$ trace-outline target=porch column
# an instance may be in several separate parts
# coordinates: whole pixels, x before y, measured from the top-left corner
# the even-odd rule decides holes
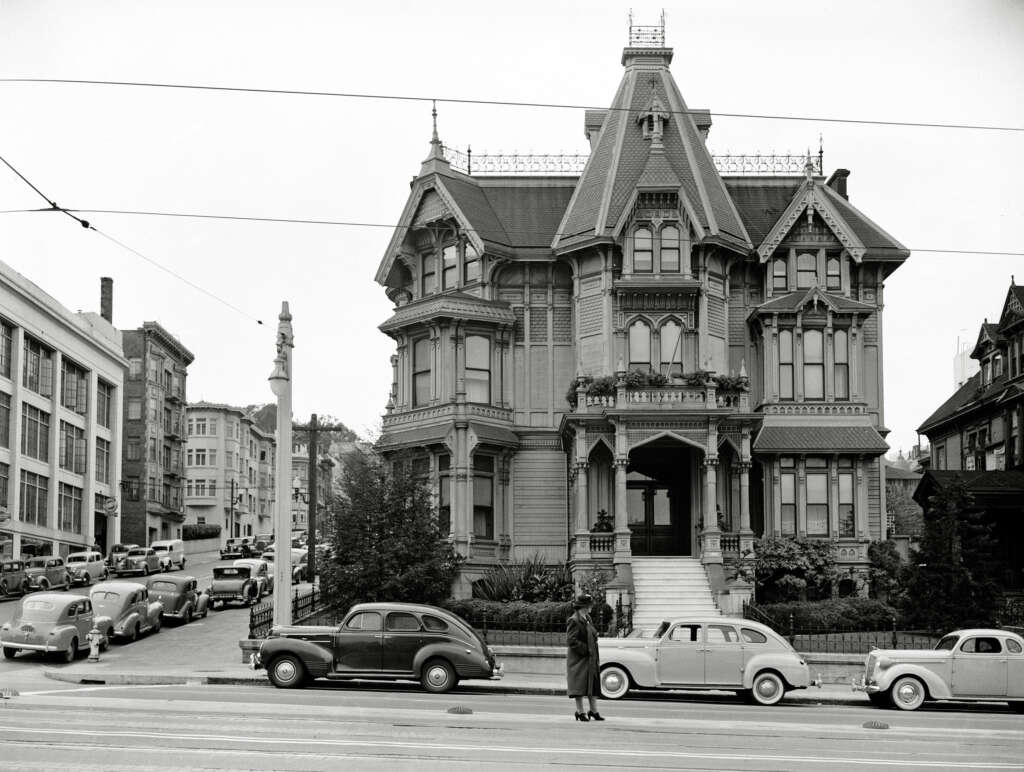
[[[702,545],[701,554],[701,560],[703,564],[719,563],[723,562],[720,543],[720,532],[717,520],[717,472],[718,456],[706,455],[705,460],[704,520],[704,527],[701,538]]]
[[[615,458],[615,484],[614,515],[614,528],[617,533],[628,532],[627,491],[627,472],[628,458]]]
[[[577,533],[589,533],[588,502],[588,470],[589,464],[585,461],[576,461],[576,529]]]
[[[739,547],[740,556],[753,547],[753,534],[750,524],[749,493],[749,472],[751,464],[748,460],[738,464],[740,484],[740,514]]]

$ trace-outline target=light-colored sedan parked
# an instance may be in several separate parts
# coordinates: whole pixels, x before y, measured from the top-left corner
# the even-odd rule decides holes
[[[115,575],[120,576],[127,574],[140,574],[144,576],[161,571],[160,556],[151,548],[137,547],[129,550],[114,566]]]
[[[73,584],[89,585],[94,581],[100,581],[108,579],[108,570],[103,555],[97,551],[85,551],[69,554],[66,559],[66,567],[71,576]]]
[[[133,643],[139,635],[151,631],[155,633],[160,632],[163,607],[162,602],[150,600],[147,586],[132,582],[109,581],[96,584],[90,591],[90,599],[97,613],[108,619],[109,623],[106,629],[101,629],[109,638],[118,637]]]
[[[865,691],[872,702],[880,706],[894,706],[903,710],[915,710],[928,700],[989,701],[1007,701],[1016,712],[1024,712],[1024,638],[1009,631],[994,629],[966,629],[952,632],[942,638],[933,650],[872,650],[866,658],[864,678],[853,685],[854,690]]]
[[[785,639],[763,624],[740,618],[710,617],[706,618],[683,618],[663,622],[656,629],[636,631],[628,638],[601,638],[599,644],[601,661],[600,682],[602,696],[609,699],[623,698],[631,688],[648,689],[725,690],[734,691],[761,705],[773,705],[781,701],[787,691],[820,685],[818,681],[812,681],[807,664]]]
[[[13,659],[19,651],[32,651],[58,654],[64,662],[71,662],[79,652],[89,648],[87,636],[95,623],[101,631],[109,627],[110,620],[96,616],[90,600],[77,595],[38,592],[27,595],[21,600],[11,620],[0,627],[0,645],[5,658]],[[105,649],[108,642],[105,637],[101,642],[101,649]]]

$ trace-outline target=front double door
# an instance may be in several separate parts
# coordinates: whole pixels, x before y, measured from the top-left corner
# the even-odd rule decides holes
[[[648,478],[644,480],[633,480],[627,483],[627,500],[628,524],[631,531],[631,552],[635,556],[691,555],[690,530],[688,526],[688,509],[683,490],[678,486],[661,483]],[[634,473],[630,477],[643,477]]]

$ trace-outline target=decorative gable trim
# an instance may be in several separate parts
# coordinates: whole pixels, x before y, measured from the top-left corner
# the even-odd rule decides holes
[[[375,277],[379,284],[385,284],[395,261],[400,257],[405,237],[410,229],[425,225],[427,220],[418,218],[421,205],[432,192],[439,198],[444,216],[452,217],[481,256],[485,251],[484,242],[444,185],[443,178],[437,175],[433,176],[414,180],[410,194]]]
[[[797,192],[786,210],[772,228],[757,249],[761,264],[767,262],[789,233],[800,217],[805,214],[810,218],[816,211],[854,260],[860,263],[867,249],[839,213],[823,190],[823,185],[810,177]]]

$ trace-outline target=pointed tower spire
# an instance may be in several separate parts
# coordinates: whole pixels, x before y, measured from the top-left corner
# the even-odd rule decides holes
[[[444,153],[444,146],[439,137],[437,127],[437,119],[436,100],[432,100],[432,134],[430,142],[430,150],[428,156],[423,162],[420,173],[420,177],[429,173],[439,171],[451,171],[450,164]]]

